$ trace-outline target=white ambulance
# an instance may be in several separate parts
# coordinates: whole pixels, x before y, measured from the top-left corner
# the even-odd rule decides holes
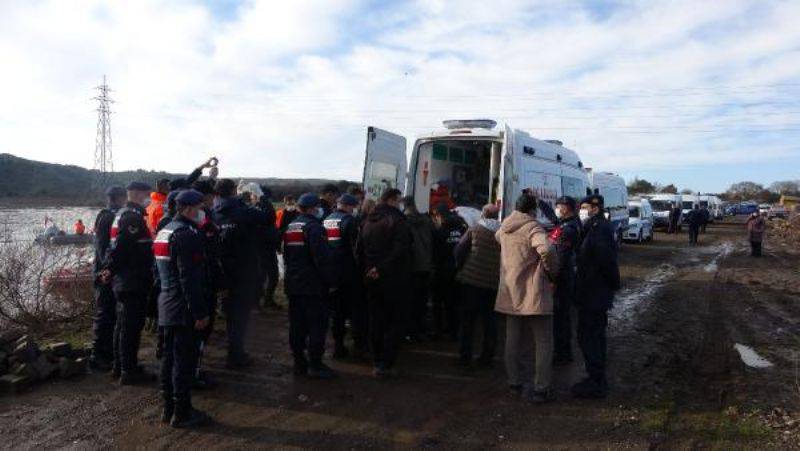
[[[368,127],[363,182],[367,198],[377,200],[383,191],[389,188],[399,188],[406,195],[413,195],[418,209],[423,212],[431,210],[443,201],[453,209],[458,207],[480,209],[484,204],[500,202],[502,217],[509,215],[523,189],[530,189],[541,199],[553,206],[558,196],[567,195],[579,200],[586,195],[589,181],[579,156],[559,142],[536,139],[526,132],[505,125],[498,127],[494,120],[444,120],[444,129],[418,137],[411,148],[411,160],[406,162],[407,145],[405,137],[374,127]],[[550,222],[540,215],[542,222]]]

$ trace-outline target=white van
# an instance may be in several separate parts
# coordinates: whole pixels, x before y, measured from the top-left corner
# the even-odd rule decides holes
[[[628,227],[623,236],[623,240],[641,243],[645,241],[652,241],[654,237],[654,232],[653,211],[650,203],[645,197],[637,200],[630,200],[628,203],[629,222]]]
[[[592,191],[603,196],[606,215],[614,228],[616,241],[621,241],[629,223],[627,187],[623,178],[615,174],[608,172],[596,172],[590,169],[586,169],[588,174]]]
[[[654,225],[656,228],[660,227],[669,228],[669,220],[670,210],[673,204],[677,206],[682,206],[682,195],[678,194],[671,194],[659,193],[651,195],[649,200],[654,213]],[[681,224],[681,218],[679,218],[678,224]]]
[[[721,219],[725,216],[722,207],[722,203],[720,199],[716,196],[712,195],[698,195],[698,202],[701,209],[704,208],[708,209],[710,216],[710,222],[713,222],[717,219]]]
[[[404,137],[373,127],[368,128],[363,181],[367,198],[377,200],[385,189],[392,187],[414,196],[417,208],[422,212],[431,210],[442,201],[452,208],[463,207],[479,209],[487,203],[501,203],[501,217],[509,215],[523,189],[530,189],[541,199],[553,205],[558,197],[566,195],[579,199],[585,196],[589,185],[588,178],[578,155],[557,141],[548,141],[536,139],[526,132],[505,125],[498,128],[494,120],[444,120],[444,129],[418,137],[411,148],[411,158],[406,167],[406,141]],[[540,216],[545,225],[550,222]]]

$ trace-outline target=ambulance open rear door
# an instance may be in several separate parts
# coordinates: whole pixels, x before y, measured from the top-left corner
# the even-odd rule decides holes
[[[363,175],[363,185],[366,198],[377,201],[385,190],[393,187],[405,192],[407,164],[406,155],[406,139],[399,135],[371,126],[367,130],[366,154]]]

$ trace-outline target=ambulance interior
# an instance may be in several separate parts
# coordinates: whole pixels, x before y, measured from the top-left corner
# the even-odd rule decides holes
[[[496,200],[499,183],[501,151],[501,143],[489,140],[461,139],[425,141],[418,148],[414,191],[417,207],[422,211],[430,211],[443,201],[452,209],[458,207],[471,207],[479,210],[486,204]]]

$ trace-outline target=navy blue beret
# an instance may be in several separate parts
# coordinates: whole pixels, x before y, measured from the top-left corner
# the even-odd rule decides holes
[[[195,206],[200,204],[203,200],[203,195],[198,191],[192,189],[179,191],[175,198],[176,203],[183,206]]]
[[[120,186],[116,185],[107,188],[105,192],[106,196],[111,197],[119,197],[126,196],[126,192],[125,189]]]
[[[301,195],[296,204],[300,207],[306,208],[318,206],[320,201],[318,196],[313,193],[306,193]]]
[[[354,196],[349,194],[344,194],[338,198],[337,202],[340,204],[348,206],[357,206],[359,203],[358,199]]]
[[[594,194],[588,196],[581,200],[581,205],[584,204],[588,204],[598,206],[602,208],[604,205],[604,197],[598,194]]]

